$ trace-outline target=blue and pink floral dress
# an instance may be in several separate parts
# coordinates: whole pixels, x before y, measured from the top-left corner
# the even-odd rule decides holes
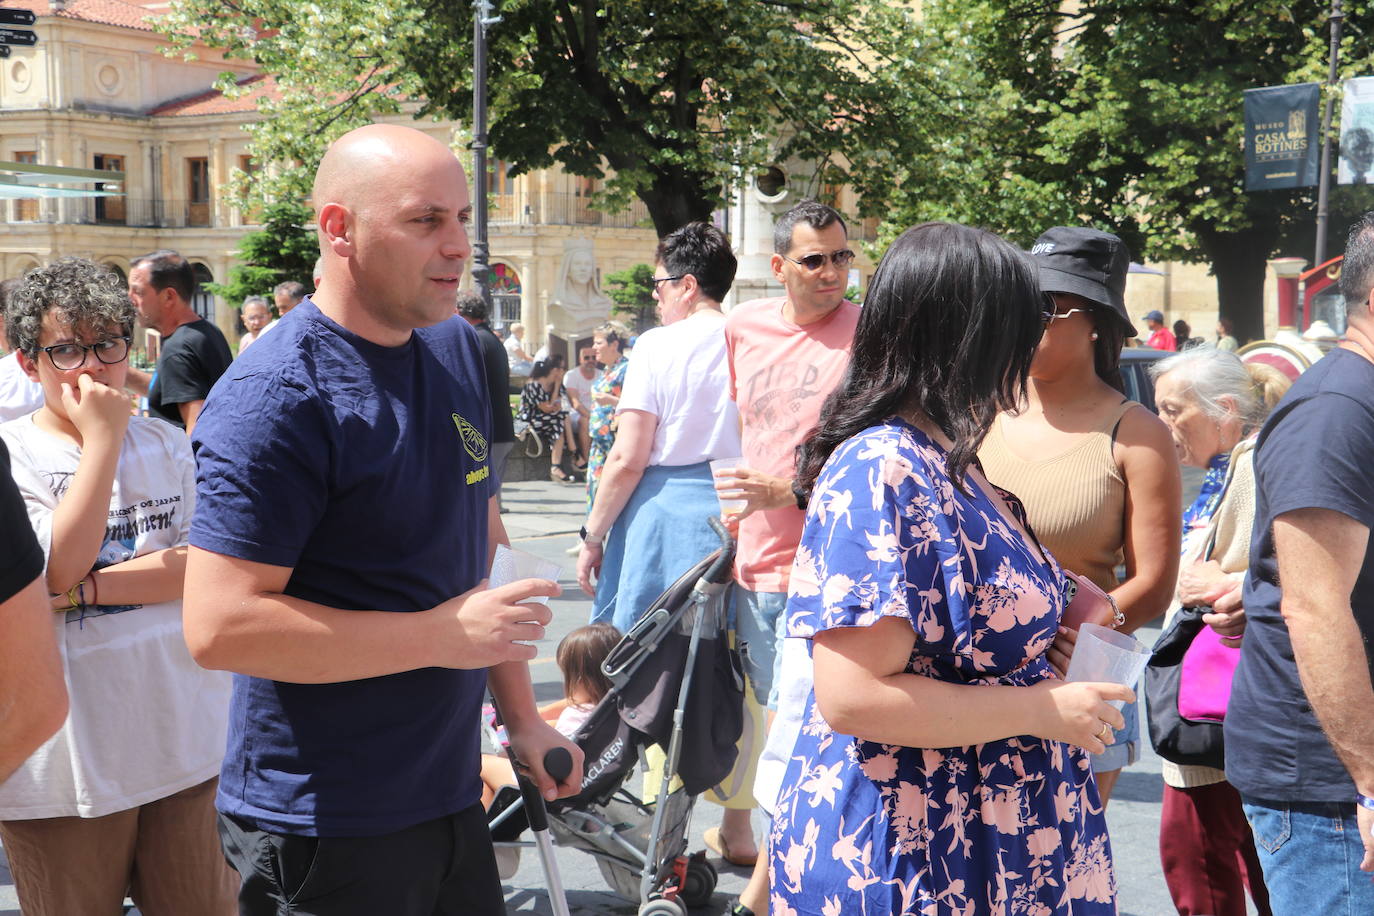
[[[967,747],[915,748],[874,743],[832,731],[816,710],[813,690],[776,809],[772,829],[771,911],[775,916],[919,914],[923,916],[1108,916],[1117,912],[1107,827],[1085,750],[1027,735]],[[792,575],[787,636],[810,638],[823,629],[872,625],[887,616],[908,620],[916,635],[906,672],[965,685],[1030,685],[1054,676],[1044,653],[1054,637],[1065,600],[1062,570],[1008,520],[970,477],[966,496],[946,476],[946,452],[918,429],[895,417],[846,441],[835,451],[816,484]],[[1024,529],[1027,521],[1018,501],[1003,494]]]

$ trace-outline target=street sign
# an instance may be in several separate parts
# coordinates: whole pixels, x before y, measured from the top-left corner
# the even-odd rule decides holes
[[[0,8],[0,25],[11,25],[26,26],[33,25],[36,21],[36,16],[31,10],[22,9]]]
[[[0,45],[31,46],[37,44],[37,35],[33,30],[4,27],[0,27]]]

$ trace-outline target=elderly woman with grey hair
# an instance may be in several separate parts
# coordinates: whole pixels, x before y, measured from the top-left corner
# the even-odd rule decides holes
[[[1169,428],[1181,463],[1207,471],[1200,493],[1183,514],[1182,559],[1174,603],[1166,616],[1166,626],[1181,607],[1210,606],[1213,611],[1203,619],[1237,648],[1245,625],[1240,590],[1246,573],[1255,508],[1254,439],[1270,410],[1288,388],[1290,381],[1271,366],[1242,363],[1234,354],[1213,348],[1194,348],[1158,362],[1153,368],[1159,414]],[[1164,874],[1178,913],[1244,916],[1246,886],[1261,916],[1269,914],[1268,897],[1251,833],[1242,812],[1240,796],[1219,769],[1178,764],[1162,762],[1165,784],[1159,844]]]
[[[0,786],[0,834],[25,914],[118,913],[127,891],[144,914],[233,914],[236,882],[219,848],[213,803],[226,735],[230,681],[227,673],[204,670],[191,659],[183,634],[181,616],[187,539],[195,490],[195,467],[188,439],[177,427],[160,419],[133,417],[124,388],[135,313],[123,283],[101,265],[73,257],[28,272],[6,305],[7,335],[25,373],[41,386],[45,402],[36,412],[0,425],[0,438],[11,452],[11,472],[44,555],[44,576],[70,697],[70,713],[61,729]]]

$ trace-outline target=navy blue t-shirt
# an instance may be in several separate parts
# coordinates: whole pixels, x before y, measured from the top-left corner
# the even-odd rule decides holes
[[[214,387],[196,426],[197,498],[190,540],[198,549],[293,569],[285,593],[339,609],[409,612],[428,609],[473,587],[486,574],[490,415],[480,345],[471,326],[456,318],[415,332],[407,344],[392,349],[369,342],[331,321],[307,298],[231,367]],[[486,672],[430,668],[349,682],[309,686],[235,675],[227,748],[217,799],[219,809],[280,833],[332,836],[380,835],[463,809],[479,801],[479,722]]]
[[[1263,800],[1353,802],[1356,787],[1326,739],[1302,688],[1289,635],[1280,610],[1281,593],[1272,535],[1273,519],[1287,512],[1310,508],[1334,510],[1374,529],[1374,365],[1356,353],[1337,348],[1301,376],[1273,412],[1260,434],[1255,455],[1256,511],[1244,596],[1247,624],[1225,723],[1226,770],[1229,781],[1247,795]],[[1374,549],[1367,552],[1350,599],[1353,613],[1367,645],[1374,632]]]

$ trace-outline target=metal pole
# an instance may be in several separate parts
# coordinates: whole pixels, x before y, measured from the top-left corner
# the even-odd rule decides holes
[[[1319,183],[1314,267],[1324,262],[1326,245],[1328,216],[1328,202],[1331,166],[1331,124],[1334,99],[1332,89],[1336,83],[1338,76],[1340,38],[1343,19],[1341,0],[1332,0],[1330,19],[1331,34],[1327,91],[1322,126],[1322,138],[1321,167]]]
[[[474,5],[473,165],[472,184],[474,238],[471,270],[476,291],[490,308],[491,303],[489,262],[487,187],[487,117],[486,106],[487,52],[485,32],[486,26],[500,20],[491,17],[492,6],[489,0],[475,0]]]

